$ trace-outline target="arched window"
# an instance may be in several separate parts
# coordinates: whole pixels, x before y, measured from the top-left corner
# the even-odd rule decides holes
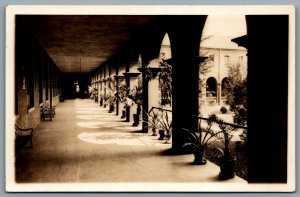
[[[229,86],[228,81],[229,83],[228,78],[229,77],[225,77],[225,79],[224,77],[221,83],[221,93],[222,97],[226,96],[226,93],[228,89],[228,84]]]
[[[217,90],[216,92],[217,85],[217,82],[215,78],[213,77],[209,77],[206,82],[206,96],[209,96],[207,97],[211,96],[216,97]]]

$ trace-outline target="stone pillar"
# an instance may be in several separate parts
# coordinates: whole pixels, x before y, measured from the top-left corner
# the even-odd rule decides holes
[[[104,103],[100,100],[102,99],[103,101],[103,95],[102,97],[103,93],[103,86],[102,88],[103,84],[103,80],[99,79],[99,91],[98,89],[99,93],[99,106],[102,106],[103,104]]]
[[[198,119],[194,117],[199,115],[199,64],[206,58],[196,57],[185,57],[183,58],[173,58],[168,61],[173,67],[172,72],[173,81],[172,94],[172,119],[173,123],[172,138],[172,148],[176,151],[182,151],[182,147],[185,142],[184,139],[184,134],[181,128],[192,129],[197,128],[198,124]]]
[[[119,94],[119,86],[121,82],[121,80],[123,80],[125,78],[124,75],[115,75],[114,77],[116,81],[116,91],[118,96]],[[120,102],[117,97],[116,102],[116,115],[119,115],[120,113]]]
[[[199,104],[199,65],[205,58],[199,57],[200,42],[203,28],[207,17],[208,16],[203,15],[199,16],[165,16],[165,21],[166,27],[168,31],[172,48],[172,59],[167,60],[168,63],[172,65],[172,120],[173,124],[172,135],[172,149],[176,152],[180,152],[184,151],[183,145],[185,142],[185,134],[182,128],[191,129],[197,128],[198,124],[198,119],[193,116],[198,116]]]
[[[106,106],[106,101],[105,100],[107,92],[106,93],[107,89],[107,79],[103,79],[103,107],[106,108],[107,104]]]
[[[100,106],[100,101],[101,97],[100,94],[101,94],[100,90],[101,86],[100,88],[101,84],[100,79],[100,71],[99,70],[96,72],[97,76],[97,82],[98,96],[98,103]]]
[[[248,179],[249,183],[287,183],[288,134],[288,91],[289,45],[289,15],[250,15],[246,16],[247,28],[247,35],[233,40],[235,42],[248,49],[248,79],[247,83],[248,119],[247,147],[248,165]],[[271,98],[265,102],[264,98]]]
[[[217,103],[218,105],[222,104],[221,101],[221,96],[222,98],[221,91],[221,84],[219,83],[217,83],[216,92],[217,99]]]
[[[137,82],[137,77],[142,73],[138,72],[125,72],[127,73],[123,73],[125,77],[126,81],[126,82],[128,89],[129,92],[126,92],[129,94],[132,89],[133,89]],[[126,108],[126,122],[130,122],[131,118],[132,117],[134,112],[136,112],[137,107],[133,105],[132,107],[128,108]]]
[[[148,112],[150,111],[152,107],[158,107],[159,105],[159,93],[158,89],[159,87],[159,83],[157,78],[149,80],[150,79],[146,79],[146,72],[151,72],[153,76],[155,76],[156,77],[160,69],[161,68],[155,67],[157,68],[146,67],[148,68],[143,67],[138,69],[142,74],[143,92],[143,110],[142,114],[143,118],[142,127],[144,133],[148,133],[148,125],[147,120],[148,122],[148,117],[146,112]]]

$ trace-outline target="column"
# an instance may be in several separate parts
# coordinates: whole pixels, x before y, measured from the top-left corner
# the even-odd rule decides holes
[[[116,81],[116,89],[117,95],[119,95],[119,86],[121,82],[121,80],[123,80],[125,78],[124,75],[115,75],[114,77]],[[120,112],[120,102],[118,97],[116,99],[116,115],[119,115],[120,114],[119,110]]]
[[[127,73],[123,73],[125,77],[127,86],[128,88],[129,86],[128,91],[130,92],[126,92],[129,94],[132,89],[133,89],[136,84],[137,77],[142,73],[139,72],[125,72]],[[126,122],[130,122],[131,118],[136,111],[137,107],[133,105],[133,106],[129,107],[131,108],[126,108]]]
[[[182,147],[185,142],[184,139],[184,134],[181,128],[192,129],[197,128],[198,124],[198,119],[193,116],[199,116],[199,64],[205,60],[205,58],[199,57],[186,57],[180,58],[173,58],[167,61],[167,62],[173,66],[172,73],[173,80],[172,95],[172,120],[173,124],[172,137],[172,149],[179,152],[183,151]]]
[[[172,65],[172,120],[173,124],[172,135],[172,151],[179,152],[185,151],[183,145],[185,142],[185,134],[182,128],[191,129],[197,128],[198,124],[198,119],[193,116],[198,115],[199,103],[199,65],[205,58],[199,57],[200,42],[203,28],[207,17],[206,15],[201,15],[197,16],[166,16],[165,20],[165,24],[169,34],[172,48],[172,59],[166,62]]]
[[[248,51],[248,97],[248,142],[247,147],[248,163],[248,181],[251,183],[286,183],[287,179],[288,137],[288,89],[289,47],[289,15],[250,15],[246,16],[247,28],[247,36],[232,40],[240,45],[247,47]],[[264,98],[271,98],[265,102]]]
[[[104,83],[103,79],[100,79],[100,83],[99,81],[100,85],[100,90],[99,88],[100,96],[99,94],[100,104],[98,105],[103,106],[103,101],[104,97],[103,99],[104,95],[103,97],[104,93],[104,89],[103,85],[104,87]]]
[[[221,85],[218,81],[217,83],[216,92],[217,100],[217,104],[220,105],[221,103]]]

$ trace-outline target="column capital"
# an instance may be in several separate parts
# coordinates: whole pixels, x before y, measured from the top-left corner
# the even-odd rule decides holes
[[[147,73],[151,72],[149,73],[151,73],[153,78],[155,78],[157,75],[161,70],[161,68],[157,67],[141,67],[143,68],[138,68],[139,71],[144,74]]]
[[[139,72],[126,72],[124,73],[123,73],[125,77],[134,78],[138,77],[141,73]]]
[[[114,75],[114,77],[116,80],[123,79],[126,77],[123,75]]]

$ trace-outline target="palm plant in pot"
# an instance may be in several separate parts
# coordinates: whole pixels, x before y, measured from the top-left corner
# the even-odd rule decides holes
[[[125,118],[126,116],[126,111],[127,103],[126,105],[127,99],[127,92],[128,92],[126,84],[122,83],[119,83],[118,88],[117,95],[116,93],[116,98],[119,102],[124,104],[124,107],[122,111],[122,115],[121,118]]]
[[[152,131],[152,136],[157,136],[157,132],[159,128],[159,119],[161,118],[157,110],[150,110],[148,114],[147,111],[145,114],[147,115],[147,119],[143,120],[143,121],[147,123],[147,129],[151,129]]]
[[[190,129],[182,128],[188,133],[186,137],[187,142],[183,146],[189,147],[193,150],[194,156],[194,163],[199,165],[203,165],[206,164],[206,160],[204,159],[206,147],[213,138],[221,133],[221,131],[216,131],[212,129],[213,124],[216,122],[217,118],[215,114],[211,114],[206,120],[207,124],[206,127],[202,126],[201,121],[201,119],[199,119],[198,126],[198,128],[194,129]]]
[[[142,93],[143,89],[141,84],[143,83],[139,80],[137,85],[133,88],[128,96],[128,98],[132,100],[137,106],[136,114],[133,114],[133,117],[134,121],[133,126],[138,126],[139,124],[139,122],[141,111],[143,101],[142,98]]]
[[[115,97],[116,96],[111,93],[108,94],[106,99],[109,106],[109,111],[108,112],[110,113],[114,111],[114,104],[116,100]]]
[[[97,102],[98,102],[98,89],[96,88],[94,88],[93,93],[94,101]]]
[[[161,109],[162,115],[161,113],[161,117],[157,119],[159,124],[159,129],[160,135],[161,135],[159,139],[161,140],[166,139],[166,143],[169,143],[170,137],[171,139],[172,131],[172,120],[170,120],[168,115],[168,111]]]
[[[108,78],[108,91],[107,100],[109,107],[109,113],[113,112],[114,110],[114,105],[116,101],[115,81],[114,81],[110,78]]]
[[[235,167],[236,157],[231,154],[229,147],[230,142],[233,136],[231,133],[237,130],[238,128],[233,125],[225,123],[222,119],[217,119],[217,123],[219,124],[219,128],[221,129],[221,133],[220,134],[216,136],[223,144],[224,145],[224,149],[223,150],[219,148],[218,147],[219,152],[220,150],[221,156],[219,156],[219,161],[220,169],[219,178],[224,180],[225,179],[229,179],[234,177],[235,176],[234,169]]]
[[[103,106],[103,99],[104,95],[102,94],[100,94],[100,106]]]

